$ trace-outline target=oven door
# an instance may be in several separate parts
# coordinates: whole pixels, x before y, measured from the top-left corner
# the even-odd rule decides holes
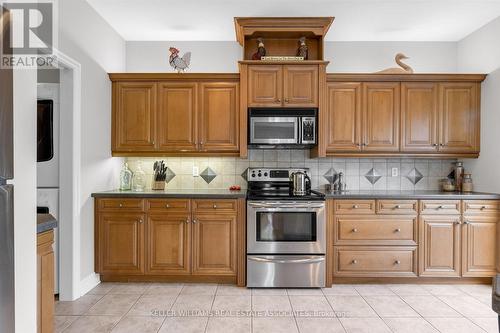
[[[299,117],[250,117],[250,133],[249,144],[299,144]]]
[[[324,254],[326,249],[326,227],[324,202],[279,202],[257,201],[249,201],[247,211],[247,254]]]

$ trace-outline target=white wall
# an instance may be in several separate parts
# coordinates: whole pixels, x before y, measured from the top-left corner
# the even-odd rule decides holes
[[[472,172],[475,186],[475,190],[500,193],[500,179],[491,175],[500,163],[500,152],[498,145],[500,138],[499,126],[500,122],[500,45],[498,37],[500,34],[500,17],[483,27],[462,40],[457,44],[458,56],[458,69],[462,72],[472,72],[489,74],[487,78],[482,85],[481,108],[481,153],[479,159],[466,161],[465,168]]]
[[[36,70],[19,69],[14,71],[14,88],[13,93],[14,103],[14,229],[15,277],[15,322],[16,332],[36,332],[36,298],[37,292],[36,285],[37,281],[36,244],[36,119],[37,77]]]
[[[325,48],[325,60],[331,61],[326,71],[331,72],[372,72],[395,66],[394,57],[396,53],[403,52],[411,58],[407,62],[418,72],[455,72],[457,68],[456,55],[456,43],[446,42],[327,42]],[[242,47],[236,42],[201,42],[197,41],[187,42],[159,42],[127,41],[126,46],[126,69],[130,72],[174,72],[168,62],[170,54],[168,50],[171,45],[180,49],[181,55],[188,51],[192,52],[190,72],[238,72],[238,62],[242,57]]]
[[[59,11],[60,23],[59,47],[61,51],[81,64],[82,78],[81,100],[81,131],[82,135],[81,156],[81,191],[80,195],[81,219],[80,233],[81,257],[80,278],[85,289],[92,287],[89,282],[95,281],[94,270],[94,222],[92,192],[104,190],[117,187],[117,177],[122,159],[111,157],[111,85],[107,73],[125,71],[125,42],[97,13],[85,0],[65,0],[59,2],[60,6]],[[80,294],[88,291],[80,290]]]
[[[499,17],[468,36],[459,42],[457,47],[458,57],[458,67],[461,72],[472,72],[489,73],[494,71],[500,67],[500,44],[499,40],[500,32],[500,17]]]

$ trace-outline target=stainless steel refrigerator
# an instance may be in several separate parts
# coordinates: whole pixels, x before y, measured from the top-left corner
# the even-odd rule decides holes
[[[14,228],[13,201],[14,187],[11,183],[14,177],[13,166],[13,75],[12,70],[6,69],[0,69],[0,333],[9,333],[14,332],[14,303],[15,299],[14,290]],[[2,35],[3,43],[10,43],[9,20],[9,13],[0,7],[2,18]]]

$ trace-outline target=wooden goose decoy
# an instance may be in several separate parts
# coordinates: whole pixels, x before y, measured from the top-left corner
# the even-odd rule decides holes
[[[409,59],[408,57],[401,53],[397,53],[399,54],[396,54],[395,59],[396,63],[401,67],[397,67],[389,68],[375,73],[386,74],[410,74],[414,73],[413,69],[409,66],[406,64],[401,61],[405,59]]]

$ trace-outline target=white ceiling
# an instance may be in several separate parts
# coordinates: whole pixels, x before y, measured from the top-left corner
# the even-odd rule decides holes
[[[235,41],[233,16],[336,16],[326,40],[339,41],[458,41],[500,15],[500,0],[395,0],[389,1],[375,0],[197,0],[87,0],[111,25],[125,40],[146,41]]]

